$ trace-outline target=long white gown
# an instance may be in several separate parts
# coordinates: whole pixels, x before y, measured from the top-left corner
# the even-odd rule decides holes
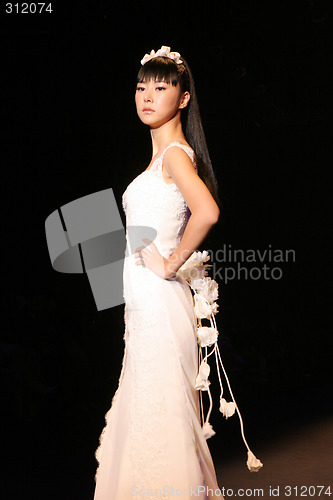
[[[156,229],[157,235],[154,242],[160,253],[167,259],[178,246],[191,213],[176,184],[166,184],[162,175],[162,164],[165,151],[172,146],[180,147],[189,155],[196,170],[195,156],[191,147],[175,142],[170,144],[153,163],[149,170],[141,173],[128,186],[123,195],[123,206],[126,216],[126,255],[123,274],[125,309],[125,348],[118,388],[114,395],[110,409],[105,416],[106,424],[100,437],[100,444],[95,454],[98,462],[94,500],[133,500],[134,497],[156,499],[175,496],[192,496],[201,500],[218,497],[223,500],[217,481],[213,461],[200,424],[199,392],[194,387],[198,369],[198,350],[193,300],[189,285],[179,276],[174,280],[162,279],[149,269],[135,264],[134,255],[136,248],[131,248],[128,236],[128,226],[148,226]]]

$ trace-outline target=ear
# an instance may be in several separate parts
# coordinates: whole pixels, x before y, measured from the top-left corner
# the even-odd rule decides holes
[[[182,109],[186,107],[190,99],[190,93],[187,91],[185,91],[182,96],[179,104],[179,108],[177,109]]]

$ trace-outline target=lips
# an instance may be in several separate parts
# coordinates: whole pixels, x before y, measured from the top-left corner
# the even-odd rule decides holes
[[[145,108],[144,107],[143,112],[148,111],[149,111],[153,112],[154,110],[150,108]]]

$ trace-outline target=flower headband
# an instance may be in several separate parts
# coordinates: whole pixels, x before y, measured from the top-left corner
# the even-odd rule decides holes
[[[147,62],[153,58],[158,57],[167,57],[173,60],[177,64],[181,64],[183,61],[179,58],[181,57],[179,53],[177,52],[170,52],[170,47],[166,46],[162,46],[155,54],[155,50],[151,50],[150,54],[145,54],[145,55],[141,61],[142,66],[143,65]]]

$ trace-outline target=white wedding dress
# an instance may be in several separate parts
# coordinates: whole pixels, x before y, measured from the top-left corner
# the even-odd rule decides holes
[[[143,172],[130,183],[124,193],[122,200],[126,218],[126,255],[123,274],[125,309],[125,348],[118,388],[113,398],[111,406],[105,417],[106,424],[100,437],[100,444],[95,454],[99,464],[96,474],[96,484],[94,500],[133,500],[134,497],[156,499],[175,496],[191,496],[201,500],[214,497],[223,498],[218,486],[212,458],[200,424],[199,392],[194,387],[198,369],[198,350],[193,300],[189,285],[179,276],[173,280],[162,279],[149,269],[135,264],[134,255],[136,248],[130,248],[127,226],[148,226],[156,229],[157,233],[154,243],[161,254],[167,258],[178,247],[188,220],[190,212],[177,185],[165,183],[162,174],[163,155],[169,147],[180,147],[189,155],[196,170],[194,152],[188,146],[175,142],[169,145],[153,163],[150,169]]]

